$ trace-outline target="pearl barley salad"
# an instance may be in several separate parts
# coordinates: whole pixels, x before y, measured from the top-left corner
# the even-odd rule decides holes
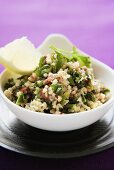
[[[102,83],[99,80],[95,79],[93,71],[91,64],[91,60],[89,56],[86,56],[78,52],[74,46],[72,52],[67,52],[59,49],[52,46],[51,49],[52,53],[41,57],[38,66],[31,75],[24,75],[16,79],[10,78],[4,87],[4,93],[11,101],[24,108],[34,111],[39,112],[43,112],[53,114],[61,114],[76,113],[86,111],[97,107],[105,103],[110,97],[110,90]]]

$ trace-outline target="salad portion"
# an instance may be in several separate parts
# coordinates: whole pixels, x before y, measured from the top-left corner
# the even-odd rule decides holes
[[[61,114],[76,113],[86,111],[97,107],[105,103],[110,97],[110,90],[101,82],[95,78],[91,64],[91,60],[89,56],[85,56],[84,54],[79,53],[74,46],[71,52],[64,51],[52,46],[51,45],[52,53],[41,57],[38,65],[36,69],[32,73],[28,75],[24,75],[16,79],[12,78],[8,80],[4,87],[4,94],[13,102],[20,106],[33,111],[39,112],[43,112],[53,114]]]

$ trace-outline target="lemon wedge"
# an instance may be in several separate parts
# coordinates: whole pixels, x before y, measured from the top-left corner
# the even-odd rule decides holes
[[[0,49],[0,63],[8,69],[16,73],[21,74],[27,74],[32,72],[33,71],[34,71],[38,64],[39,59],[41,55],[41,53],[37,50],[36,49],[32,43],[25,37],[21,37],[23,38],[17,39],[13,41],[1,48]]]

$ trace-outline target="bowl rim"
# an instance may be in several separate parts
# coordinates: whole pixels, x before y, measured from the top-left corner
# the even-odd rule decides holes
[[[77,113],[76,112],[74,113],[62,114],[58,115],[60,114],[53,114],[42,112],[38,112],[27,109],[17,105],[8,99],[5,95],[1,86],[2,82],[1,80],[5,73],[8,72],[10,73],[11,72],[6,69],[2,71],[0,75],[0,93],[4,100],[14,107],[20,110],[28,112],[32,114],[34,114],[42,116],[57,117],[63,117],[76,116],[80,115],[81,117],[84,113],[85,116],[85,113],[90,113],[91,111],[91,113],[100,109],[102,109],[110,104],[111,104],[112,101],[114,101],[114,97],[112,96],[107,102],[102,105],[90,110]],[[102,67],[106,67],[104,68],[109,71],[113,74],[114,74],[114,72],[112,68],[111,68],[107,65],[96,59],[92,57],[91,58],[92,62],[94,62],[98,65],[100,65],[98,66],[102,65]]]

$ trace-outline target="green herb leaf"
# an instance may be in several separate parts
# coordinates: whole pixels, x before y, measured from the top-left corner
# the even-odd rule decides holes
[[[82,102],[85,104],[87,101],[85,97],[86,96],[82,94],[81,96],[82,98]]]
[[[58,53],[64,56],[67,60],[68,61],[69,61],[71,53],[68,51],[63,50],[55,47],[54,46],[50,46],[51,49],[56,53]]]
[[[79,62],[81,66],[84,66],[91,67],[91,61],[89,56],[85,56],[84,54],[79,53],[76,49],[76,47],[73,47],[72,56],[71,60],[75,60]]]
[[[53,46],[49,47],[55,51],[55,53],[60,54],[66,58],[68,62],[69,61],[78,61],[82,67],[83,66],[91,67],[91,62],[90,57],[83,54],[82,54],[76,50],[76,46],[75,48],[74,46],[72,52],[62,50],[57,48]]]
[[[110,90],[108,89],[104,89],[103,88],[102,93],[106,94],[110,92]]]
[[[7,89],[13,86],[15,85],[13,84],[15,84],[13,79],[12,78],[7,80],[9,81],[5,84],[4,89]]]
[[[40,59],[39,64],[39,68],[43,67],[45,64],[45,62],[46,56],[42,56]]]
[[[52,84],[51,87],[54,93],[55,93],[59,95],[63,92],[63,88],[61,84]]]
[[[75,84],[75,83],[72,77],[69,77],[68,80],[71,86],[74,86]]]
[[[45,73],[49,73],[51,71],[52,67],[53,66],[48,65],[44,65],[41,67],[36,68],[35,72],[38,77],[43,77],[41,78],[45,77],[43,76]]]
[[[21,105],[24,101],[24,93],[20,93],[20,94],[17,99],[16,103],[17,105]]]
[[[93,93],[91,92],[89,92],[85,94],[85,98],[88,100],[95,102],[95,97]]]

